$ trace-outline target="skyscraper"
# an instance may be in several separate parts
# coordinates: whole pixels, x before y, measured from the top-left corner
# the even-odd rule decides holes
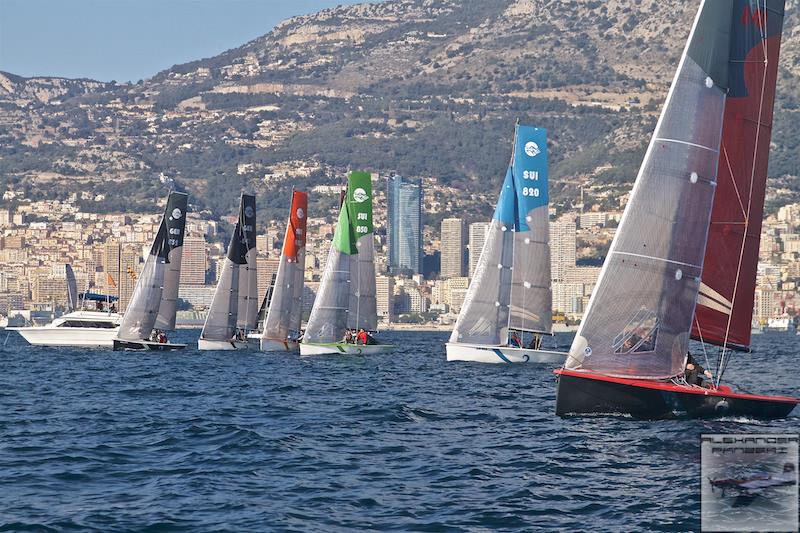
[[[469,277],[472,278],[478,263],[479,258],[483,248],[486,236],[490,228],[490,224],[485,222],[476,222],[469,225]]]
[[[576,215],[574,213],[563,215],[558,219],[550,223],[551,272],[551,279],[558,282],[563,281],[568,270],[575,268],[576,264],[576,244],[577,236]]]
[[[441,258],[441,268],[440,277],[444,279],[452,277],[459,277],[464,276],[464,252],[466,244],[466,233],[463,219],[457,218],[447,218],[442,220],[441,227],[441,244],[440,248]]]
[[[387,180],[387,242],[389,253],[389,271],[394,274],[401,273],[417,274],[421,272],[422,266],[422,230],[421,226],[422,196],[421,183],[404,181],[401,176],[390,176]]]
[[[206,244],[204,236],[200,235],[188,235],[184,239],[180,277],[180,286],[193,286],[204,285],[207,267]]]

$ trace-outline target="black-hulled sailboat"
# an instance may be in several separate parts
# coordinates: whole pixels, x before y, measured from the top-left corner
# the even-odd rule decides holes
[[[113,341],[113,350],[155,350],[163,351],[186,348],[185,344],[171,343],[167,341],[165,332],[175,329],[178,294],[188,197],[185,193],[171,192],[168,198],[166,208],[143,269],[138,278],[130,301],[122,319],[117,337]]]
[[[773,419],[788,415],[800,399],[736,392],[720,383],[732,351],[749,348],[751,321],[780,43],[784,14],[784,0],[702,2],[662,112],[614,240],[564,368],[559,371],[556,414],[621,413],[643,418],[741,416]],[[719,347],[715,377],[705,386],[687,382],[684,372],[691,337]]]
[[[255,329],[258,318],[257,266],[256,232],[256,216],[255,195],[242,194],[240,202],[239,217],[233,231],[214,296],[198,342],[198,350],[233,350],[248,347],[247,331]]]

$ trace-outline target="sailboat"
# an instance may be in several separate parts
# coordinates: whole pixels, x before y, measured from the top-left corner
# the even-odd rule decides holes
[[[741,416],[777,419],[789,415],[800,399],[736,392],[720,382],[733,350],[749,349],[754,292],[778,61],[784,13],[784,0],[736,1],[702,1],[687,44],[617,232],[564,368],[559,370],[556,412],[559,416],[590,413],[620,413],[642,418]],[[701,341],[707,369],[712,367],[705,346],[719,346],[716,369],[706,387],[687,381],[686,367],[690,337]]]
[[[335,354],[373,354],[391,350],[392,346],[371,341],[364,345],[344,341],[348,335],[358,331],[373,332],[377,329],[377,312],[372,213],[372,193],[371,174],[364,172],[351,172],[348,177],[348,184],[341,206],[337,225],[322,279],[300,347],[300,355]]]
[[[272,290],[272,293],[260,341],[261,351],[299,351],[300,326],[301,324],[304,283],[305,248],[308,201],[307,193],[293,190],[290,212],[279,264]]]
[[[552,335],[552,304],[549,235],[547,137],[545,129],[517,124],[513,153],[477,266],[446,350],[448,361],[468,361],[488,363],[547,362],[562,363],[567,354],[541,349],[542,335]]]
[[[208,314],[198,342],[198,350],[234,350],[247,346],[246,331],[255,328],[258,318],[258,308],[255,230],[256,222],[255,195],[242,194],[240,202],[239,217],[232,234],[220,276]]]
[[[163,332],[175,329],[178,292],[187,209],[188,195],[184,193],[170,192],[164,214],[141,273],[138,278],[130,301],[124,314],[116,337],[113,341],[113,350],[154,350],[165,351],[185,348],[187,345],[166,342],[165,335],[159,340],[154,332]]]

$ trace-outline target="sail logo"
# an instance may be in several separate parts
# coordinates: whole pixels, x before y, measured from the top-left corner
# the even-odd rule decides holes
[[[171,214],[173,219],[180,219],[182,216],[182,211],[178,208],[174,208]]]
[[[305,216],[305,213],[303,209],[302,208],[298,208],[296,211],[296,216],[297,218],[302,220]]]
[[[244,213],[246,218],[248,218],[253,217],[254,213],[253,207],[248,205],[248,206],[245,207]]]
[[[525,153],[530,157],[534,157],[540,154],[541,151],[537,143],[533,142],[534,141],[530,141],[525,144],[524,149]]]
[[[361,203],[369,199],[369,196],[363,188],[358,188],[354,190],[353,194],[353,198],[356,202]]]

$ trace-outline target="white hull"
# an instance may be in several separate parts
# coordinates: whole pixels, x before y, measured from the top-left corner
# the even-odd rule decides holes
[[[29,344],[39,346],[112,347],[118,332],[121,315],[114,313],[110,313],[90,311],[77,311],[63,315],[51,323],[44,326],[36,326],[7,328],[8,331],[17,331]],[[91,327],[96,323],[101,323],[110,327]],[[83,324],[87,327],[75,327]]]
[[[372,355],[391,351],[395,347],[392,345],[379,344],[375,345],[358,345],[346,343],[316,344],[306,343],[300,343],[300,355],[322,355],[339,354]]]
[[[299,343],[295,342],[274,340],[261,338],[260,341],[260,350],[267,352],[291,352],[296,353],[299,349]]]
[[[563,364],[568,354],[560,352],[509,347],[505,346],[487,346],[452,343],[446,343],[447,361],[467,361],[485,363],[548,363]]]
[[[46,327],[32,327],[8,328],[9,331],[17,331],[29,344],[39,346],[64,346],[87,347],[112,347],[118,332],[118,328],[109,329],[91,328],[52,328]]]
[[[209,340],[200,338],[198,341],[198,350],[205,351],[219,351],[243,349],[248,347],[248,341],[229,340],[225,341],[213,340]]]

